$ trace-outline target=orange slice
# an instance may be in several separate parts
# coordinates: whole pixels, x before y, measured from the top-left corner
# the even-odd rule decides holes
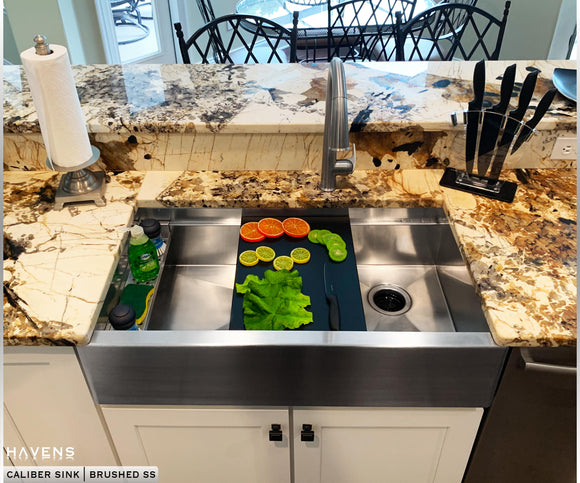
[[[258,226],[258,222],[248,222],[241,226],[240,231],[240,235],[245,241],[250,242],[258,242],[264,240],[265,237],[264,234],[259,231]]]
[[[295,217],[291,217],[284,220],[282,224],[283,226],[284,232],[290,236],[299,238],[302,237],[307,236],[310,231],[310,227],[308,223],[304,220],[300,218]]]
[[[284,232],[282,222],[274,218],[262,218],[258,223],[258,229],[261,233],[267,237],[274,238],[280,237]]]

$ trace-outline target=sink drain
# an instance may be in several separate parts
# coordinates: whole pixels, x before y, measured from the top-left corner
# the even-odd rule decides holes
[[[410,295],[402,288],[398,286],[390,284],[382,284],[372,288],[368,293],[368,302],[373,309],[385,315],[397,316],[405,313],[411,308],[412,302]]]

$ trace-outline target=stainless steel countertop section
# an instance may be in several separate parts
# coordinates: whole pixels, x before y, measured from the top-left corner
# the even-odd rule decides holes
[[[499,380],[507,349],[496,345],[488,333],[334,332],[283,333],[232,331],[162,331],[133,333],[96,330],[90,345],[75,347],[95,399],[99,404],[154,405],[292,405],[412,407],[489,407]]]

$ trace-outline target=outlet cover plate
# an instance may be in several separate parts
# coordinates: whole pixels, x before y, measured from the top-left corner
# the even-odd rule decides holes
[[[552,150],[551,157],[553,159],[576,159],[577,155],[577,137],[558,137],[555,142]]]

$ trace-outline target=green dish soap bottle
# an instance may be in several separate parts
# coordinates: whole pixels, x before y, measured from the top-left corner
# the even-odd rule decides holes
[[[144,232],[143,227],[136,225],[130,228],[131,235],[128,253],[129,263],[132,274],[135,280],[139,282],[144,282],[152,280],[158,275],[160,267],[156,248],[152,242]]]

